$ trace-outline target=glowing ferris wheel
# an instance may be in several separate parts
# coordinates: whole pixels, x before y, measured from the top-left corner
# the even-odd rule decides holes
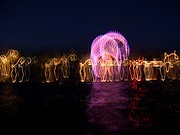
[[[110,60],[118,66],[118,70],[120,73],[121,68],[121,64],[123,60],[127,60],[130,52],[130,49],[127,41],[123,35],[117,32],[109,32],[107,33],[99,36],[94,39],[91,45],[91,52],[90,57],[93,63],[92,68],[95,76],[100,76],[101,65],[99,65],[100,61],[105,62],[105,65],[109,59]],[[111,72],[110,74],[112,74]]]

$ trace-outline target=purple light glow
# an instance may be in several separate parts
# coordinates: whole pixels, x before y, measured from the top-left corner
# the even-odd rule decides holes
[[[91,46],[91,52],[90,57],[92,61],[92,67],[94,74],[96,78],[103,78],[102,75],[104,76],[107,74],[102,72],[101,68],[102,64],[101,66],[102,61],[107,65],[106,68],[105,72],[108,70],[109,66],[107,62],[109,60],[113,62],[118,68],[118,72],[120,72],[121,68],[121,64],[123,60],[127,60],[130,52],[130,49],[127,41],[120,33],[116,32],[109,32],[107,33],[99,36],[94,39]],[[111,76],[113,76],[115,73],[112,69],[110,75]]]

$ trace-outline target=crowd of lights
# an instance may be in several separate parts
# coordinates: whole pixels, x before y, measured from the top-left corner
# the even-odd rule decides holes
[[[38,60],[37,57],[31,57],[33,58],[28,57],[20,56],[20,53],[16,50],[11,49],[5,54],[0,55],[0,82],[13,82],[11,83],[20,82],[26,82],[30,80],[30,73],[31,75],[30,69],[30,65],[33,64],[37,63]]]
[[[44,69],[43,73],[45,82],[49,83],[57,81],[62,82],[62,79],[67,79],[70,77],[72,66],[75,66],[71,63],[76,62],[76,69],[80,79],[75,81],[86,82],[107,82],[122,81],[120,80],[127,81],[133,80],[138,81],[144,81],[159,80],[163,81],[167,79],[176,80],[180,80],[180,61],[179,57],[176,53],[176,51],[170,54],[164,53],[164,58],[161,60],[154,59],[151,61],[144,59],[146,58],[130,59],[125,59],[120,62],[121,66],[119,71],[119,63],[114,59],[107,59],[112,57],[108,55],[105,62],[100,56],[98,63],[94,64],[92,59],[89,57],[83,60],[79,60],[75,50],[72,49],[68,54],[64,54],[60,57],[50,59],[43,64]],[[16,50],[10,49],[6,54],[0,55],[0,82],[13,82],[11,83],[20,82],[26,82],[30,80],[31,70],[29,65],[37,63],[38,59],[37,57],[28,57],[20,56],[20,53]],[[99,72],[100,77],[97,80],[96,72]],[[98,69],[98,71],[94,72],[93,69]]]
[[[130,53],[130,49],[127,41],[120,33],[116,32],[110,32],[99,36],[94,39],[91,46],[91,52],[89,56],[85,58],[79,59],[74,49],[71,49],[66,55],[65,53],[61,56],[48,59],[45,63],[41,64],[43,68],[43,79],[45,83],[58,82],[62,83],[63,79],[69,79],[70,75],[77,75],[80,77],[75,77],[75,81],[86,82],[103,82],[126,81],[147,81],[158,80],[165,81],[166,79],[175,80],[180,80],[180,60],[178,56],[175,51],[169,54],[168,55],[165,51],[163,60],[156,59],[150,60],[145,59],[144,57],[136,59],[127,59]],[[30,80],[31,73],[30,66],[31,64],[35,64],[39,61],[37,57],[27,57],[21,56],[17,50],[10,49],[6,54],[0,55],[0,82],[13,82],[11,83],[20,82],[26,82]],[[76,74],[72,74],[72,72],[76,72]],[[76,70],[72,71],[73,67]]]
[[[98,82],[103,82],[122,81],[120,80],[127,81],[133,80],[138,81],[148,81],[159,80],[164,81],[165,79],[176,80],[180,80],[180,61],[179,57],[176,53],[176,51],[172,52],[174,53],[167,54],[165,51],[163,60],[160,60],[154,59],[151,61],[144,59],[146,58],[131,59],[127,60],[122,60],[120,73],[119,71],[118,73],[118,66],[116,62],[112,60],[113,61],[108,61],[104,62],[101,58],[98,62],[99,66],[98,68],[101,75],[102,73],[101,79],[97,80],[95,79],[96,73],[93,72],[93,62],[91,59],[87,59],[84,63],[80,62],[80,71],[79,71],[81,79],[81,82],[92,80],[95,82],[100,81]],[[109,78],[107,73],[105,76],[104,72],[109,73]]]

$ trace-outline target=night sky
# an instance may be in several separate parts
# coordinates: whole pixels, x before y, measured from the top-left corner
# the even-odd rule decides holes
[[[131,51],[139,49],[167,51],[170,50],[180,50],[180,3],[176,0],[143,0],[145,1],[139,0],[134,1],[126,0],[123,1],[119,0],[115,1],[113,0],[99,1],[95,0],[85,1],[79,1],[45,0],[11,0],[1,0],[0,5],[0,50],[6,50],[10,48],[32,52],[42,50],[68,50],[72,48],[79,51],[89,52],[92,41],[95,37],[110,31],[115,31],[119,32],[127,39],[131,49]]]

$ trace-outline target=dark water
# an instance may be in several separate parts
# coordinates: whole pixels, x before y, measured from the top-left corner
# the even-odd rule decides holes
[[[127,82],[105,83],[68,83],[61,85],[54,83],[49,84],[37,83],[24,83],[20,84],[0,83],[0,131],[4,130],[7,132],[21,133],[25,134],[30,133],[36,134],[37,132],[42,133],[66,135],[72,134],[83,135],[132,135],[136,134],[140,135],[147,134],[151,134],[171,132],[171,134],[179,134],[180,124],[180,86],[179,81],[167,81],[163,82]]]

